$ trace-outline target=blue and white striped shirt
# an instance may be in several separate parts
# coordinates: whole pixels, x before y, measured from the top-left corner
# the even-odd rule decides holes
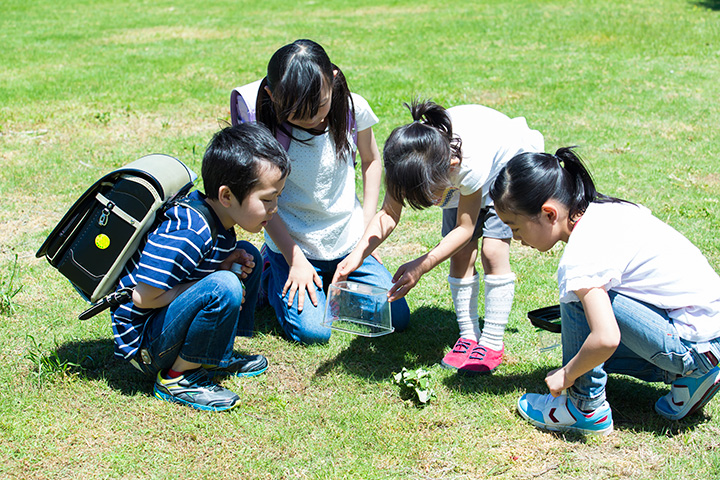
[[[218,270],[220,265],[236,248],[237,242],[234,229],[224,230],[220,221],[213,212],[214,221],[218,228],[217,241],[213,242],[210,227],[204,216],[192,209],[182,206],[174,206],[165,212],[165,219],[155,230],[148,234],[145,241],[125,266],[118,288],[135,287],[139,282],[164,290],[169,290],[179,284],[199,280]],[[131,301],[113,309],[111,314],[116,356],[129,360],[136,354],[141,344],[145,324],[158,310],[137,308]],[[194,191],[188,197],[202,200],[201,193]]]

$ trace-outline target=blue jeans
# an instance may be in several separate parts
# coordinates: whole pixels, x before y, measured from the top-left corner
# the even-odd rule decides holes
[[[611,357],[605,362],[578,378],[568,392],[574,403],[580,410],[595,410],[605,401],[605,389],[608,373],[625,374],[645,381],[671,383],[678,378],[686,376],[696,377],[705,374],[715,365],[701,352],[708,350],[720,359],[720,338],[716,338],[704,346],[681,339],[666,311],[617,293],[610,290],[609,295],[614,313],[621,333],[621,343]],[[576,355],[590,332],[581,302],[561,303],[561,330],[563,353],[563,366]]]
[[[292,307],[288,309],[288,295],[282,296],[282,290],[289,276],[289,266],[282,255],[272,252],[269,248],[265,251],[271,266],[263,273],[263,286],[268,295],[268,300],[275,312],[279,322],[287,337],[295,341],[306,344],[327,343],[331,335],[331,328],[323,326],[326,298],[326,291],[315,286],[318,305],[314,306],[306,294],[302,312],[298,311],[297,293]],[[370,255],[358,269],[348,276],[348,280],[389,289],[392,285],[392,277],[385,267]],[[402,298],[391,303],[391,316],[393,326],[397,332],[405,330],[409,322],[410,314],[406,300]],[[345,257],[329,261],[309,260],[321,278],[326,288],[335,272],[337,265]]]
[[[143,336],[142,348],[146,350],[151,360],[150,364],[141,365],[146,374],[153,376],[159,371],[170,368],[179,355],[185,361],[223,367],[227,365],[232,357],[234,340],[237,335],[252,336],[254,324],[254,313],[262,271],[262,259],[258,249],[248,242],[240,241],[237,246],[255,257],[255,268],[242,282],[235,273],[225,270],[216,271],[198,281],[148,320]],[[245,287],[245,302],[241,303]]]

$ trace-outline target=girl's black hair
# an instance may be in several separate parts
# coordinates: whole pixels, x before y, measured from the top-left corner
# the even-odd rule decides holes
[[[461,139],[453,135],[451,120],[447,110],[434,102],[414,100],[411,104],[404,104],[410,111],[413,119],[412,123],[395,128],[386,141],[383,152],[386,190],[390,197],[402,204],[407,204],[416,209],[427,208],[435,204],[437,194],[450,186],[450,160],[454,157],[462,161]]]
[[[527,152],[516,155],[500,171],[489,192],[496,209],[529,216],[537,216],[541,211],[542,206],[548,199],[554,199],[569,209],[569,218],[574,220],[584,213],[590,202],[627,202],[598,192],[591,176],[573,147],[565,147],[557,150],[556,154]]]
[[[248,122],[224,128],[215,134],[209,143],[203,158],[202,167],[202,176],[206,196],[211,199],[217,199],[220,186],[227,185],[240,203],[244,201],[260,181],[260,173],[265,166],[266,162],[280,170],[283,178],[290,172],[290,161],[284,149],[267,128],[260,124]]]
[[[346,80],[341,70],[331,62],[323,47],[311,40],[300,39],[277,50],[271,58],[267,70],[267,75],[261,82],[256,103],[256,116],[258,121],[266,125],[275,136],[279,128],[296,141],[300,141],[291,135],[290,129],[286,123],[291,114],[298,119],[310,118],[317,114],[322,100],[323,86],[330,85],[332,89],[332,97],[330,111],[327,118],[329,132],[335,144],[336,156],[340,159],[346,158],[352,149],[348,136],[348,124],[350,115],[354,116],[354,106]],[[270,90],[272,97],[266,92],[265,87]]]

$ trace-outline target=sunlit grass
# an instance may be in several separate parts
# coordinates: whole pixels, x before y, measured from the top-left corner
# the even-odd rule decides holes
[[[0,478],[359,478],[366,479],[491,478],[715,478],[720,472],[717,444],[720,408],[715,400],[690,420],[668,423],[653,413],[653,403],[667,387],[613,376],[607,388],[617,430],[610,438],[592,439],[551,435],[534,430],[515,414],[515,400],[525,391],[543,391],[545,372],[560,365],[559,349],[540,353],[537,334],[525,316],[529,310],[556,303],[555,269],[561,249],[542,254],[514,243],[510,259],[518,279],[503,365],[490,377],[460,378],[437,364],[458,336],[447,281],[447,263],[427,274],[409,296],[413,316],[408,332],[370,339],[336,333],[327,347],[303,347],[285,341],[269,308],[256,313],[257,336],[236,341],[237,351],[267,354],[272,367],[256,379],[223,381],[243,399],[236,411],[212,416],[153,399],[152,384],[127,365],[114,360],[108,314],[80,323],[75,317],[85,306],[66,281],[34,252],[74,200],[102,174],[151,152],[173,154],[198,171],[207,140],[229,117],[230,89],[262,77],[269,56],[281,45],[305,36],[319,41],[345,73],[352,89],[367,98],[381,121],[374,129],[380,148],[393,127],[411,120],[402,102],[428,97],[447,106],[477,102],[520,117],[544,134],[548,150],[577,144],[603,192],[642,203],[697,244],[716,270],[720,268],[720,143],[717,80],[720,76],[720,6],[715,2],[644,0],[628,3],[590,1],[408,2],[191,2],[5,1],[0,9],[0,280],[0,302],[9,301],[0,319]],[[379,251],[391,272],[440,241],[440,211],[432,209],[422,212],[406,211],[399,227]],[[423,409],[392,380],[401,369],[429,371],[434,396]],[[261,235],[247,236],[259,246]]]

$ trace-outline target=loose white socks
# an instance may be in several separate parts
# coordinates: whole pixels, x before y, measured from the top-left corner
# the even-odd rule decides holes
[[[474,277],[462,278],[448,277],[453,302],[460,331],[460,338],[465,338],[477,342],[480,335],[478,307],[479,283],[479,275],[475,273]]]
[[[478,343],[481,345],[497,351],[503,349],[503,339],[505,328],[506,328],[514,297],[514,286],[516,277],[514,273],[502,275],[484,275],[485,293],[485,313],[484,324],[482,334]]]

